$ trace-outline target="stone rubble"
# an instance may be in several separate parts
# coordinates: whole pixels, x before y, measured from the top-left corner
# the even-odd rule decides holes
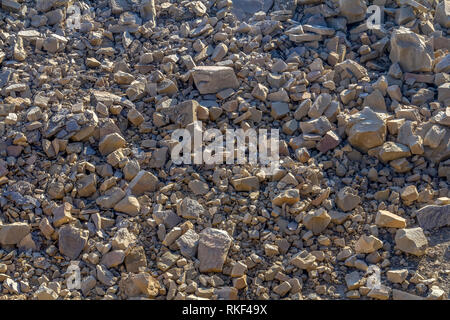
[[[170,0],[113,0],[83,1],[2,0],[0,14],[0,262],[1,299],[58,300],[89,300],[136,299],[183,300],[219,299],[250,300],[287,299],[294,300],[348,299],[439,300],[448,298],[450,203],[450,0],[369,1],[365,0]],[[172,153],[177,142],[171,136],[177,128],[193,133],[212,128],[224,134],[227,129],[279,129],[279,167],[271,176],[255,163],[213,164],[175,163]],[[384,5],[382,26],[371,29],[367,27],[367,9],[371,4]],[[69,266],[80,269],[80,287],[68,286]],[[372,288],[367,282],[375,266],[381,269],[381,287]],[[80,7],[79,25],[69,9],[70,4]],[[230,155],[244,151],[235,146]]]

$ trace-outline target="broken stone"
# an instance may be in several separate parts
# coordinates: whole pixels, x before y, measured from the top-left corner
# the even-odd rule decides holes
[[[200,237],[198,247],[198,259],[200,260],[200,264],[199,268],[200,272],[221,272],[229,249],[231,245],[232,239],[225,231],[213,228],[206,228],[200,233]]]

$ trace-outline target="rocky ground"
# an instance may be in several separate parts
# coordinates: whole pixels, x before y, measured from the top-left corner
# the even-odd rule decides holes
[[[450,37],[450,0],[165,0],[80,0],[2,0],[0,15],[0,273],[1,299],[447,299],[450,287]],[[196,131],[196,120],[206,129],[280,129],[280,168],[270,177],[257,165],[175,165],[171,158],[172,132],[180,127]],[[382,28],[368,29],[366,8],[372,4],[384,6]],[[72,288],[73,268],[80,270],[80,287]],[[371,280],[378,272],[382,286],[373,286]]]

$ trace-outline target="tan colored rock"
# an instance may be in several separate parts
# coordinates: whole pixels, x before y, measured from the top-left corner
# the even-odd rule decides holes
[[[69,223],[75,220],[72,216],[71,213],[72,206],[69,202],[64,202],[64,204],[53,209],[53,224],[55,227],[59,227],[64,224]]]
[[[129,182],[128,189],[133,195],[138,196],[143,194],[146,192],[151,191],[149,192],[155,191],[159,182],[158,178],[150,172],[143,170],[141,170],[133,179],[130,183]]]
[[[427,72],[432,70],[433,62],[433,57],[434,57],[432,45],[426,42],[425,37],[418,34],[405,27],[400,27],[392,32],[390,43],[391,44],[390,57],[392,63],[399,63],[403,71],[408,72]]]
[[[378,226],[382,227],[391,228],[405,228],[406,226],[406,219],[403,218],[397,215],[385,210],[379,210],[376,215],[375,222]]]
[[[199,218],[206,213],[206,212],[202,205],[196,200],[186,197],[178,203],[177,204],[177,214],[182,217],[186,219],[197,219]]]
[[[411,153],[408,147],[399,143],[388,141],[383,144],[380,148],[378,155],[381,161],[386,162],[394,160],[401,158],[408,157],[412,154]]]
[[[428,241],[423,232],[422,228],[418,227],[417,228],[405,229],[400,229],[396,232],[395,239],[396,246],[402,251],[408,253],[418,256],[425,254],[425,250],[428,245]]]
[[[216,93],[224,89],[230,88],[235,89],[239,88],[239,83],[237,79],[233,69],[229,67],[217,66],[197,66],[191,71],[193,71],[192,75],[196,86],[200,93],[201,94],[209,94]]]
[[[300,200],[300,196],[299,191],[298,189],[289,189],[284,191],[272,200],[272,204],[276,206],[281,206],[285,203],[292,205],[296,203]]]
[[[119,134],[115,132],[105,136],[100,140],[99,145],[99,150],[101,154],[105,156],[116,150],[121,148],[125,146],[126,142],[124,138]]]
[[[316,209],[318,210],[308,212],[303,218],[303,222],[305,226],[308,230],[310,230],[316,235],[320,234],[320,233],[326,229],[331,220],[331,218],[328,214],[326,210],[323,208]]]
[[[384,119],[378,114],[373,111],[370,107],[365,107],[362,111],[351,116],[346,127],[346,131],[350,144],[363,151],[366,152],[370,149],[381,145],[384,143],[386,136],[386,127]]]
[[[97,177],[94,173],[87,175],[81,179],[77,181],[76,185],[77,187],[78,192],[78,196],[83,197],[88,197],[94,194],[97,190]]]
[[[114,206],[114,210],[121,212],[126,213],[132,216],[135,216],[139,214],[140,210],[140,206],[139,202],[136,197],[132,196],[126,196]]]
[[[11,245],[18,244],[24,237],[30,233],[31,229],[30,225],[26,223],[22,222],[16,222],[0,226],[0,245]]]
[[[416,186],[412,185],[409,185],[402,190],[401,195],[401,199],[406,203],[411,203],[417,200],[419,196]]]
[[[365,18],[366,14],[367,8],[365,1],[359,0],[339,0],[339,9],[340,15],[344,16],[347,20],[348,25],[349,24],[361,21]]]
[[[231,182],[236,191],[254,191],[259,190],[260,186],[258,177],[250,176],[252,177],[247,177],[235,179],[232,179]]]
[[[406,269],[400,269],[398,270],[388,270],[386,274],[389,281],[395,283],[403,283],[408,275],[408,270]]]
[[[372,235],[368,236],[366,235],[362,235],[356,243],[355,246],[355,252],[358,253],[371,253],[383,247],[383,242],[379,239]]]

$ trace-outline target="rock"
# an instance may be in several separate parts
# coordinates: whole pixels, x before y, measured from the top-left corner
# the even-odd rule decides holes
[[[1,5],[4,10],[13,12],[17,12],[20,10],[21,6],[21,4],[16,1],[12,0],[2,0]]]
[[[296,203],[300,200],[300,196],[299,191],[298,189],[289,189],[284,191],[273,199],[272,201],[272,205],[278,206],[282,207],[281,206],[286,203],[287,204],[292,205]]]
[[[124,263],[126,267],[127,272],[138,273],[140,268],[146,268],[147,266],[147,259],[146,257],[144,248],[142,246],[133,247],[130,251],[126,256],[124,260]]]
[[[127,228],[119,228],[119,229],[115,234],[111,241],[112,248],[118,250],[126,250],[136,242],[136,238],[133,234],[129,232]]]
[[[232,11],[236,16],[240,20],[253,16],[257,12],[268,12],[270,8],[271,8],[273,4],[273,0],[232,0],[233,7]]]
[[[345,72],[350,75],[355,77],[359,80],[363,78],[368,78],[368,73],[366,69],[362,66],[353,60],[347,59],[342,62],[335,65],[335,69],[339,72]]]
[[[232,68],[228,67],[216,66],[198,66],[193,69],[192,74],[195,84],[197,88],[201,94],[207,94],[216,93],[224,89],[233,88],[231,89],[236,89],[239,87],[239,83],[234,72]]]
[[[202,205],[197,201],[193,199],[187,198],[182,199],[177,205],[177,214],[185,219],[197,219],[203,216],[206,212]]]
[[[413,185],[409,185],[402,190],[401,195],[401,199],[406,203],[411,203],[417,200],[419,196],[419,195],[415,186]]]
[[[259,190],[260,186],[258,177],[250,176],[252,177],[248,177],[236,179],[232,179],[231,182],[234,188],[239,192],[244,191],[246,192]]]
[[[393,289],[393,300],[424,300],[424,298],[407,292],[395,289]]]
[[[126,142],[124,138],[119,134],[115,132],[105,136],[100,140],[99,145],[99,150],[102,155],[105,156],[116,150],[121,148],[125,146]]]
[[[447,226],[450,226],[450,204],[445,205],[428,205],[416,211],[416,216],[419,224],[422,229],[426,230],[430,230],[435,228],[439,228]]]
[[[439,147],[440,144],[446,133],[445,129],[437,125],[433,125],[428,131],[425,136],[423,140],[423,142],[424,146],[428,146],[431,148],[435,148]]]
[[[101,261],[101,264],[105,265],[107,268],[116,267],[121,264],[124,260],[125,256],[125,254],[123,250],[114,250],[109,252],[104,255]]]
[[[403,218],[397,215],[385,210],[378,210],[375,220],[376,225],[377,225],[381,227],[392,228],[405,228],[406,226],[406,219]]]
[[[320,208],[315,211],[311,211],[306,214],[303,219],[304,224],[307,229],[313,231],[313,232],[316,236],[326,229],[331,220],[331,218],[328,214],[326,210],[324,208]]]
[[[271,106],[271,116],[276,120],[283,118],[284,116],[288,114],[290,110],[288,104],[283,102],[273,102]]]
[[[81,290],[84,296],[87,296],[92,289],[94,289],[97,283],[97,281],[95,277],[91,275],[89,275],[89,276],[82,280],[81,283]]]
[[[41,285],[38,290],[34,293],[34,297],[38,300],[54,300],[58,299],[58,294],[53,290],[49,288],[44,285]]]
[[[341,141],[340,137],[336,135],[337,134],[332,131],[328,131],[322,138],[319,142],[316,147],[320,152],[325,153],[335,148],[339,145]]]
[[[0,226],[0,245],[13,245],[17,244],[26,236],[30,233],[31,229],[30,225],[26,223],[20,222],[13,223]]]
[[[128,185],[128,189],[133,195],[138,196],[144,194],[144,193],[149,191],[151,192],[156,190],[157,185],[159,182],[158,178],[155,176],[150,172],[143,170],[141,170],[133,179]]]
[[[372,288],[367,295],[368,297],[380,300],[388,300],[390,296],[390,288],[383,285],[379,286],[381,287]]]
[[[200,233],[200,237],[198,247],[198,258],[200,261],[199,271],[204,273],[207,272],[221,272],[229,249],[231,245],[233,239],[229,236],[227,232],[222,230],[211,228],[206,228]]]
[[[159,293],[160,285],[158,281],[148,273],[144,272],[140,272],[140,273],[132,275],[131,278],[132,281],[139,290],[148,297],[151,298],[155,298]]]
[[[365,18],[367,9],[367,7],[364,1],[358,0],[339,0],[339,13],[347,19],[347,23],[349,24],[361,21]]]
[[[189,259],[191,259],[196,256],[200,237],[194,230],[190,229],[189,229],[182,235],[176,240],[176,243],[180,249],[180,253],[185,257]]]
[[[434,17],[434,21],[438,23],[444,28],[450,28],[450,1],[448,0],[441,0],[443,1],[439,1],[438,6],[437,4]]]
[[[297,268],[304,269],[308,271],[316,269],[318,265],[316,261],[316,257],[310,253],[305,250],[302,250],[296,254],[292,257],[289,263],[297,267]]]
[[[438,101],[445,103],[450,99],[450,82],[449,84],[448,82],[443,84],[438,87]]]
[[[85,176],[76,182],[78,192],[78,196],[83,197],[88,197],[92,195],[96,192],[97,188],[96,186],[97,180],[97,176],[94,174],[90,174]]]
[[[65,225],[60,228],[59,233],[59,251],[64,255],[73,260],[77,259],[79,255],[86,245],[89,233],[76,227],[72,225]]]
[[[209,190],[208,184],[202,181],[198,180],[191,180],[188,185],[189,189],[196,195],[202,195],[206,194]]]
[[[152,156],[149,163],[149,167],[152,168],[161,168],[166,164],[167,158],[168,147],[163,147],[163,148],[159,148],[152,152]]]
[[[337,194],[336,199],[336,203],[339,209],[343,210],[345,212],[353,210],[357,206],[360,204],[361,200],[356,191],[350,187],[344,187],[344,188],[340,190]]]
[[[72,204],[65,202],[64,204],[55,208],[52,213],[53,213],[53,224],[55,227],[59,227],[64,224],[69,223],[75,220],[71,215]]]
[[[417,256],[421,256],[425,254],[425,250],[428,246],[428,242],[423,232],[423,229],[419,227],[415,228],[397,230],[395,237],[395,241],[396,245],[401,251],[412,254]]]
[[[406,157],[410,157],[411,153],[408,147],[402,144],[390,141],[388,141],[383,144],[380,148],[378,155],[381,161],[386,162]]]
[[[406,269],[401,269],[399,270],[390,270],[386,273],[388,280],[394,283],[403,283],[408,275],[408,270]]]
[[[332,100],[332,98],[330,94],[326,93],[321,93],[316,99],[309,110],[308,115],[311,119],[320,117],[325,111],[330,104]]]
[[[363,253],[368,254],[366,253],[371,253],[383,247],[383,242],[374,236],[372,235],[368,236],[366,235],[362,235],[356,243],[355,245],[355,249],[356,253]]]
[[[263,85],[258,83],[254,88],[251,93],[253,97],[262,101],[266,101],[267,95],[269,90],[268,89],[268,88]]]
[[[347,274],[345,277],[346,284],[348,289],[351,290],[357,289],[363,285],[364,283],[364,279],[358,271],[354,271],[352,272]]]
[[[430,292],[427,297],[427,300],[442,300],[446,299],[446,294],[444,290],[435,285],[434,285],[430,287]]]
[[[117,203],[125,197],[126,193],[122,189],[117,187],[113,187],[107,191],[105,195],[100,197],[96,199],[96,204],[100,206],[101,208],[106,209],[110,209],[114,207]]]
[[[126,196],[121,200],[114,206],[114,210],[128,214],[131,216],[135,216],[139,214],[141,208],[139,202],[136,197],[132,196]]]
[[[384,143],[386,136],[386,126],[383,118],[368,107],[364,107],[362,111],[351,116],[348,122],[348,124],[345,130],[348,136],[348,140],[350,144],[363,151],[366,152],[370,149],[381,145]]]
[[[399,63],[403,70],[407,72],[426,72],[432,70],[433,62],[433,50],[431,45],[427,43],[425,37],[417,34],[404,27],[400,27],[392,33],[390,42],[391,46],[390,57],[392,63]]]

